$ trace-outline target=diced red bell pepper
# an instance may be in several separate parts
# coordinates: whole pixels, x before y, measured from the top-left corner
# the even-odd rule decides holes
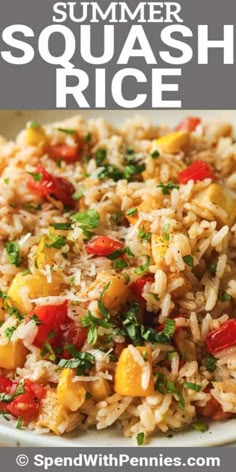
[[[81,327],[77,325],[71,320],[69,323],[64,326],[61,334],[61,338],[58,344],[58,347],[60,347],[63,353],[63,355],[62,353],[63,358],[69,359],[73,356],[68,349],[65,349],[65,346],[69,345],[73,345],[77,351],[80,351],[84,344],[87,337],[87,328]]]
[[[178,131],[186,131],[193,132],[196,128],[201,122],[201,119],[198,117],[187,117],[175,128],[177,132]]]
[[[29,318],[32,318],[35,314],[42,324],[39,325],[37,333],[33,342],[33,344],[42,349],[43,344],[48,341],[52,347],[57,345],[59,336],[60,336],[63,329],[63,325],[68,322],[67,309],[67,301],[62,304],[56,305],[48,305],[38,306],[34,309],[33,309],[29,315]],[[49,340],[48,338],[50,333],[54,333],[52,337],[51,335]]]
[[[0,376],[0,393],[9,393],[10,389],[12,388],[13,382],[11,379],[6,378],[2,376]]]
[[[32,420],[37,416],[40,405],[40,403],[46,392],[46,390],[44,386],[40,384],[32,382],[30,379],[25,380],[23,385],[24,393],[16,396],[10,403],[6,404],[6,411],[10,413],[17,418],[21,415],[24,421],[28,422]],[[17,384],[15,384],[15,391],[17,388]]]
[[[129,285],[129,289],[130,289],[132,294],[137,301],[142,301],[143,299],[143,291],[144,287],[147,282],[153,283],[154,281],[154,277],[152,276],[145,276],[141,278],[136,280],[137,281],[133,282]]]
[[[61,177],[57,177],[47,172],[45,168],[40,165],[38,165],[34,173],[35,176],[37,176],[37,180],[35,180],[34,176],[30,175],[27,182],[27,186],[30,191],[42,197],[46,198],[50,196],[54,197],[63,203],[64,207],[75,208],[75,202],[72,197],[75,191],[74,186],[66,179]]]
[[[86,249],[88,254],[92,254],[96,256],[108,256],[114,252],[120,250],[124,248],[124,244],[107,236],[96,236],[90,240],[86,246]]]
[[[199,415],[210,418],[214,420],[220,420],[227,419],[233,416],[233,414],[229,412],[224,412],[220,403],[212,396],[211,397],[208,401],[204,407],[202,407],[196,406],[196,410]],[[203,392],[210,393],[211,387],[208,386]]]
[[[205,339],[207,351],[213,355],[223,350],[231,347],[236,345],[236,319],[230,319],[220,326],[221,327],[212,331],[207,335]]]
[[[78,160],[78,156],[80,145],[78,144],[73,145],[69,145],[64,143],[60,144],[58,144],[50,147],[48,152],[51,158],[57,161],[57,160],[61,159],[65,161],[67,164],[75,162]]]
[[[189,180],[193,180],[194,182],[201,181],[207,178],[214,180],[218,179],[212,170],[209,164],[201,160],[195,160],[191,165],[181,172],[179,174],[179,180],[181,184],[186,184]]]

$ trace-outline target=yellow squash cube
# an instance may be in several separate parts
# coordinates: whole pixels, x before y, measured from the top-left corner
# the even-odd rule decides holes
[[[23,273],[18,273],[14,278],[12,282],[8,291],[8,295],[10,298],[11,304],[17,308],[23,313],[28,311],[29,304],[29,300],[40,297],[45,297],[59,294],[61,289],[59,284],[52,283],[48,283],[44,275],[40,273],[24,275]]]
[[[94,290],[99,289],[103,290],[107,285],[108,287],[104,293],[102,297],[102,301],[108,310],[114,310],[119,309],[121,305],[125,303],[127,298],[129,294],[129,290],[126,284],[126,280],[122,274],[118,274],[112,270],[104,271],[99,272],[95,281],[95,282],[90,285],[89,292]]]
[[[93,399],[97,402],[104,400],[108,397],[111,392],[111,389],[109,384],[107,380],[103,378],[101,378],[95,381],[89,382],[89,390],[91,394]]]
[[[126,215],[126,219],[128,220],[130,224],[136,224],[138,220],[139,216],[138,215],[139,212],[148,213],[153,210],[157,210],[159,207],[159,206],[156,201],[156,199],[152,196],[148,196],[141,204],[137,206],[137,212],[133,215]],[[147,224],[150,228],[150,224],[149,223],[145,223],[145,227]],[[148,227],[147,230],[149,229]]]
[[[67,409],[62,405],[57,396],[56,392],[52,390],[48,390],[45,397],[43,398],[41,402],[37,424],[37,426],[42,427],[48,428],[52,431],[57,435],[61,434],[66,430],[66,426],[69,422],[69,413]]]
[[[157,267],[160,268],[164,268],[166,267],[165,258],[166,253],[169,246],[169,240],[164,239],[163,236],[160,236],[156,234],[152,234],[151,243],[152,252],[152,256]]]
[[[125,396],[136,397],[145,397],[154,394],[154,386],[152,372],[152,353],[150,348],[141,346],[136,348],[146,361],[149,365],[150,369],[150,378],[148,386],[144,389],[142,385],[142,381],[143,369],[135,359],[132,354],[128,348],[123,349],[121,353],[118,361],[116,370],[115,375],[115,392],[119,394]]]
[[[157,150],[160,152],[170,154],[174,154],[178,153],[186,147],[189,141],[189,132],[187,131],[177,131],[166,135],[152,142],[152,147],[151,152],[155,152],[153,151]]]
[[[27,144],[30,146],[35,146],[43,148],[44,147],[47,145],[47,136],[46,138],[43,128],[40,126],[38,126],[34,128],[28,127],[26,130],[26,136]]]
[[[1,344],[0,342],[0,368],[8,369],[10,370],[14,370],[19,367],[23,367],[25,362],[26,356],[28,352],[28,351],[23,344],[22,341],[19,340],[15,342],[11,342],[11,341],[6,344]]]
[[[204,213],[204,209],[208,214],[210,207],[208,210],[207,204],[210,203],[212,204],[217,208],[223,209],[226,214],[227,215],[223,216],[216,217],[221,224],[225,224],[231,226],[234,222],[236,218],[236,200],[228,190],[221,185],[216,183],[212,183],[209,187],[197,193],[193,200],[193,204],[194,203],[201,208]]]
[[[84,402],[86,397],[86,391],[82,383],[78,381],[73,383],[73,379],[75,375],[73,370],[69,368],[64,368],[60,375],[59,382],[57,388],[57,396],[61,404],[66,408],[71,411],[77,411]]]

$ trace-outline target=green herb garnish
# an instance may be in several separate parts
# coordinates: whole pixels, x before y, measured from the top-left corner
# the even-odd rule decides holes
[[[138,233],[138,236],[142,242],[149,241],[150,241],[152,234],[151,232],[146,232],[144,226],[144,224]]]
[[[13,326],[6,328],[5,333],[4,331],[5,336],[8,340],[9,342],[11,339],[13,334],[17,328],[15,327],[17,326]]]
[[[217,360],[214,356],[208,353],[206,355],[206,369],[210,372],[214,372],[216,368],[216,364]]]
[[[137,445],[139,446],[143,445],[145,437],[145,436],[144,432],[139,432],[136,436]]]
[[[190,255],[185,255],[187,256],[183,256],[183,260],[185,263],[187,265],[192,268],[194,264],[193,261],[193,257]]]
[[[196,431],[204,433],[205,432],[209,429],[209,427],[206,423],[200,422],[193,422],[192,425],[193,429],[197,430]]]
[[[5,246],[8,257],[8,260],[10,264],[13,264],[17,266],[15,267],[19,267],[22,261],[22,260],[19,255],[20,249],[19,243],[11,241],[12,242],[7,242]]]
[[[72,195],[72,199],[76,201],[80,200],[84,195],[85,191],[85,189],[82,189],[82,188],[76,192]]]
[[[184,382],[183,387],[187,389],[193,390],[197,392],[199,392],[201,389],[202,388],[201,385],[195,383],[189,382],[185,381],[187,382]]]
[[[72,129],[64,128],[58,128],[58,131],[62,132],[69,135],[73,135],[76,134],[76,131]]]
[[[106,158],[107,154],[107,150],[105,149],[100,148],[96,150],[95,155],[95,160],[98,167],[100,167],[102,165]]]
[[[231,295],[230,295],[226,292],[222,293],[219,297],[219,300],[223,302],[226,302],[231,300],[232,299]]]
[[[72,228],[71,224],[69,223],[50,223],[50,227],[51,225],[54,229],[61,230],[71,230]]]
[[[71,217],[72,221],[76,222],[83,232],[87,239],[88,238],[90,237],[94,234],[90,230],[98,227],[100,222],[100,216],[98,212],[94,209],[91,209],[86,212],[80,212],[75,214]]]
[[[174,182],[170,182],[166,184],[165,184],[161,182],[161,183],[157,185],[157,188],[161,188],[163,196],[164,195],[170,195],[171,190],[175,189],[179,189],[180,186],[176,184],[172,183]]]
[[[147,258],[146,259],[145,263],[139,266],[134,272],[139,275],[143,274],[144,273],[148,270],[150,261],[150,256],[146,255],[143,256]]]

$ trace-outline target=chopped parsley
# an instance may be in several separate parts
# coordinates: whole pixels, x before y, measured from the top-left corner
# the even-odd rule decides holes
[[[145,263],[139,266],[134,272],[139,275],[143,274],[144,273],[148,270],[150,261],[150,256],[146,255],[143,256],[147,258],[146,259]]]
[[[40,204],[26,203],[25,205],[24,203],[24,208],[34,210],[39,210],[41,209],[41,205]]]
[[[72,227],[70,223],[50,223],[50,227],[51,225],[54,229],[61,230],[71,230]]]
[[[136,436],[137,445],[139,446],[143,445],[145,437],[145,436],[144,432],[139,432]]]
[[[201,389],[202,388],[201,385],[195,383],[189,382],[185,381],[187,382],[184,382],[183,387],[187,389],[193,390],[197,392],[199,392]]]
[[[16,326],[13,326],[6,328],[5,333],[4,331],[5,336],[8,340],[9,342],[11,339],[13,334],[16,330],[17,329]]]
[[[83,327],[88,327],[87,342],[90,344],[96,344],[98,336],[98,327],[100,326],[104,328],[113,328],[114,324],[106,319],[106,320],[94,317],[90,311],[88,311],[87,315],[83,318],[81,319],[81,323]]]
[[[128,254],[128,256],[132,258],[135,257],[133,253],[129,247],[125,247],[121,249],[119,249],[113,252],[107,256],[106,257],[110,260],[114,260],[118,258],[122,255],[124,254]]]
[[[50,361],[54,361],[56,360],[56,356],[54,351],[53,351],[52,347],[48,341],[45,341],[40,352],[40,356],[43,357],[48,354],[49,354],[49,357],[48,357]]]
[[[41,126],[38,122],[34,121],[29,121],[26,126],[27,126],[27,128],[35,129],[36,128],[41,127]]]
[[[156,150],[151,153],[151,157],[154,159],[158,158],[160,155],[160,153]]]
[[[132,164],[125,166],[124,171],[124,178],[128,180],[129,179],[133,176],[142,173],[145,169],[145,164],[136,165]]]
[[[80,200],[84,195],[85,191],[85,189],[81,188],[72,195],[72,199],[76,201]]]
[[[169,231],[170,229],[170,224],[165,224],[163,227],[163,232],[162,236],[164,240],[169,241],[170,237]]]
[[[137,208],[133,207],[131,208],[130,208],[126,211],[126,215],[128,216],[132,216],[136,215],[138,211]]]
[[[183,411],[185,407],[185,403],[184,398],[182,394],[179,389],[177,382],[174,382],[169,379],[166,378],[163,373],[159,373],[158,372],[156,381],[154,386],[156,391],[158,391],[162,394],[170,393],[176,396],[178,400],[178,408]]]
[[[231,294],[230,296],[227,292],[223,292],[219,297],[219,300],[223,302],[226,302],[231,300],[232,299]]]
[[[199,432],[203,432],[202,433],[206,432],[209,428],[209,427],[206,423],[200,422],[193,422],[192,425],[193,429]]]
[[[58,364],[59,367],[66,368],[76,369],[76,374],[79,375],[86,375],[93,367],[95,362],[95,358],[92,354],[84,352],[80,352],[75,349],[73,345],[69,345],[65,347],[74,357],[73,359],[61,359]]]
[[[19,255],[20,251],[20,247],[18,242],[16,242],[10,241],[12,242],[7,242],[5,246],[8,257],[8,260],[10,264],[13,264],[17,266],[15,267],[19,267],[22,261],[22,260]]]
[[[164,195],[170,195],[171,190],[175,189],[179,189],[180,186],[170,181],[169,183],[165,184],[161,182],[161,183],[157,185],[157,188],[161,188],[163,196]]]
[[[175,331],[176,324],[175,320],[167,318],[165,321],[164,326],[163,332],[165,336],[170,337],[172,337]]]
[[[122,171],[117,167],[110,164],[107,165],[103,165],[102,167],[103,167],[101,171],[99,172],[98,177],[101,181],[102,180],[107,177],[112,179],[115,181],[117,181],[125,177]]]
[[[35,182],[40,182],[42,180],[43,176],[43,174],[39,172],[39,173],[30,172],[26,172],[32,176]]]
[[[102,165],[106,158],[107,154],[107,150],[105,149],[100,148],[98,149],[97,149],[95,153],[95,158],[96,164],[99,168]]]
[[[69,135],[73,135],[76,134],[76,131],[72,129],[64,128],[58,128],[58,131],[62,132]]]
[[[37,327],[38,326],[39,326],[43,324],[41,320],[40,320],[36,314],[33,314],[32,318],[31,316],[31,321],[33,321]]]
[[[119,258],[114,261],[113,266],[115,270],[121,270],[127,267],[128,267],[128,263],[123,259]]]
[[[142,226],[138,233],[138,236],[142,242],[149,241],[150,241],[152,234],[151,232],[146,232],[143,224]]]
[[[21,416],[19,416],[17,420],[16,428],[19,429],[23,428],[22,427],[23,417]]]
[[[130,277],[128,273],[126,272],[125,271],[122,275],[124,276],[125,280],[125,285],[128,285],[130,281]]]
[[[64,236],[53,236],[55,235],[51,236],[51,239],[53,239],[53,242],[45,245],[49,248],[61,249],[67,242],[67,238]]]
[[[122,333],[118,330],[116,334],[121,334],[129,337],[132,341],[134,345],[138,346],[142,345],[146,341],[152,342],[154,343],[169,344],[172,335],[174,331],[173,328],[173,324],[168,322],[174,322],[175,324],[174,320],[166,320],[163,330],[161,332],[157,332],[154,328],[150,327],[147,328],[143,325],[138,322],[137,316],[140,306],[139,302],[133,302],[127,313],[121,314],[121,318],[123,326]]]
[[[193,257],[190,255],[185,255],[187,256],[183,256],[183,260],[185,263],[187,265],[192,268],[194,264],[193,261]]]
[[[8,185],[10,181],[10,179],[8,178],[4,178],[4,180],[3,180],[6,185]]]
[[[90,142],[92,138],[92,134],[93,133],[89,132],[85,135],[84,140],[84,141],[86,144]]]
[[[216,368],[216,364],[217,360],[214,356],[208,353],[206,355],[206,369],[210,372],[214,372]]]
[[[214,276],[216,275],[216,264],[212,263],[211,262],[208,266],[208,269],[211,275]]]
[[[105,306],[102,299],[104,294],[108,289],[111,283],[110,281],[108,284],[106,284],[102,291],[100,296],[98,300],[98,307],[100,312],[105,318],[109,316],[109,311]]]
[[[76,222],[83,232],[86,238],[90,238],[93,234],[90,230],[98,227],[100,222],[100,216],[98,212],[94,209],[91,209],[86,212],[79,212],[75,214],[71,217],[72,221]]]

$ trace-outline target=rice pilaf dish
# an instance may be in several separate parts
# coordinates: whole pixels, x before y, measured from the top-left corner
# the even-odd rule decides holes
[[[226,420],[236,414],[236,321],[235,317],[236,283],[236,151],[231,124],[225,123],[203,123],[198,117],[187,118],[174,129],[152,125],[144,119],[133,118],[116,130],[102,119],[84,121],[79,117],[45,126],[30,121],[14,142],[0,141],[0,164],[1,174],[0,197],[0,298],[0,414],[18,427],[61,435],[77,428],[84,431],[90,428],[103,429],[115,424],[126,437],[134,437],[140,446],[152,432],[165,432],[191,427],[201,432],[207,431],[209,420]]]

